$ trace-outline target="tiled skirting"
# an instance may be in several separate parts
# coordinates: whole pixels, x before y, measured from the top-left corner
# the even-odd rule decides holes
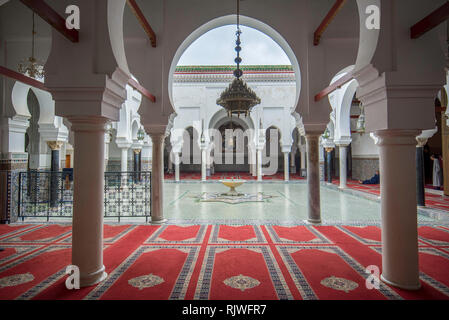
[[[374,176],[375,172],[375,171],[379,169],[379,159],[369,158],[371,159],[363,158],[352,158],[352,179],[357,180],[364,180],[369,179]]]

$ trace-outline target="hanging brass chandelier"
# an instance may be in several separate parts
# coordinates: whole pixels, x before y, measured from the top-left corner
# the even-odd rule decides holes
[[[237,0],[237,28],[236,35],[237,37],[235,51],[237,52],[237,56],[235,60],[237,67],[233,74],[235,78],[228,88],[222,92],[216,103],[221,106],[226,110],[229,117],[232,117],[232,114],[236,114],[239,118],[241,115],[248,116],[254,106],[261,103],[261,101],[254,91],[249,88],[245,82],[241,79],[243,72],[240,68],[240,63],[243,61],[240,57],[241,45],[240,37],[241,33],[239,22],[239,0]]]
[[[32,50],[31,57],[28,58],[21,61],[18,66],[18,71],[32,78],[39,79],[43,79],[45,74],[44,75],[44,70],[43,65],[38,62],[34,56],[35,46],[35,15],[33,11],[32,20]]]

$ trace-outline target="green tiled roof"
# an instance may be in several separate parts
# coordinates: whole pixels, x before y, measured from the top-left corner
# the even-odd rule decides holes
[[[212,65],[210,66],[177,66],[174,72],[193,72],[191,73],[198,72],[198,73],[205,72],[233,72],[237,66],[233,65],[226,65],[216,66]],[[252,71],[273,72],[277,72],[281,71],[284,72],[289,71],[293,71],[292,65],[245,65],[239,67],[244,71]]]

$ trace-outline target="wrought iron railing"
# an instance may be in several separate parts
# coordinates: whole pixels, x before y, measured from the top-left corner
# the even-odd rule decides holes
[[[70,172],[28,171],[19,173],[19,203],[18,217],[24,220],[27,218],[46,218],[48,222],[52,218],[71,218],[73,209],[73,177]],[[151,172],[105,172],[104,177],[105,181],[104,186],[104,218],[116,218],[120,222],[121,218],[129,218],[138,217],[145,218],[146,223],[150,217],[151,181]]]

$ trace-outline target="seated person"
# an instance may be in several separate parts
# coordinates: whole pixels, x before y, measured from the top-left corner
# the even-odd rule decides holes
[[[370,179],[362,181],[363,180],[359,180],[359,183],[364,184],[379,184],[380,182],[380,177],[379,170],[376,170],[375,175]]]

